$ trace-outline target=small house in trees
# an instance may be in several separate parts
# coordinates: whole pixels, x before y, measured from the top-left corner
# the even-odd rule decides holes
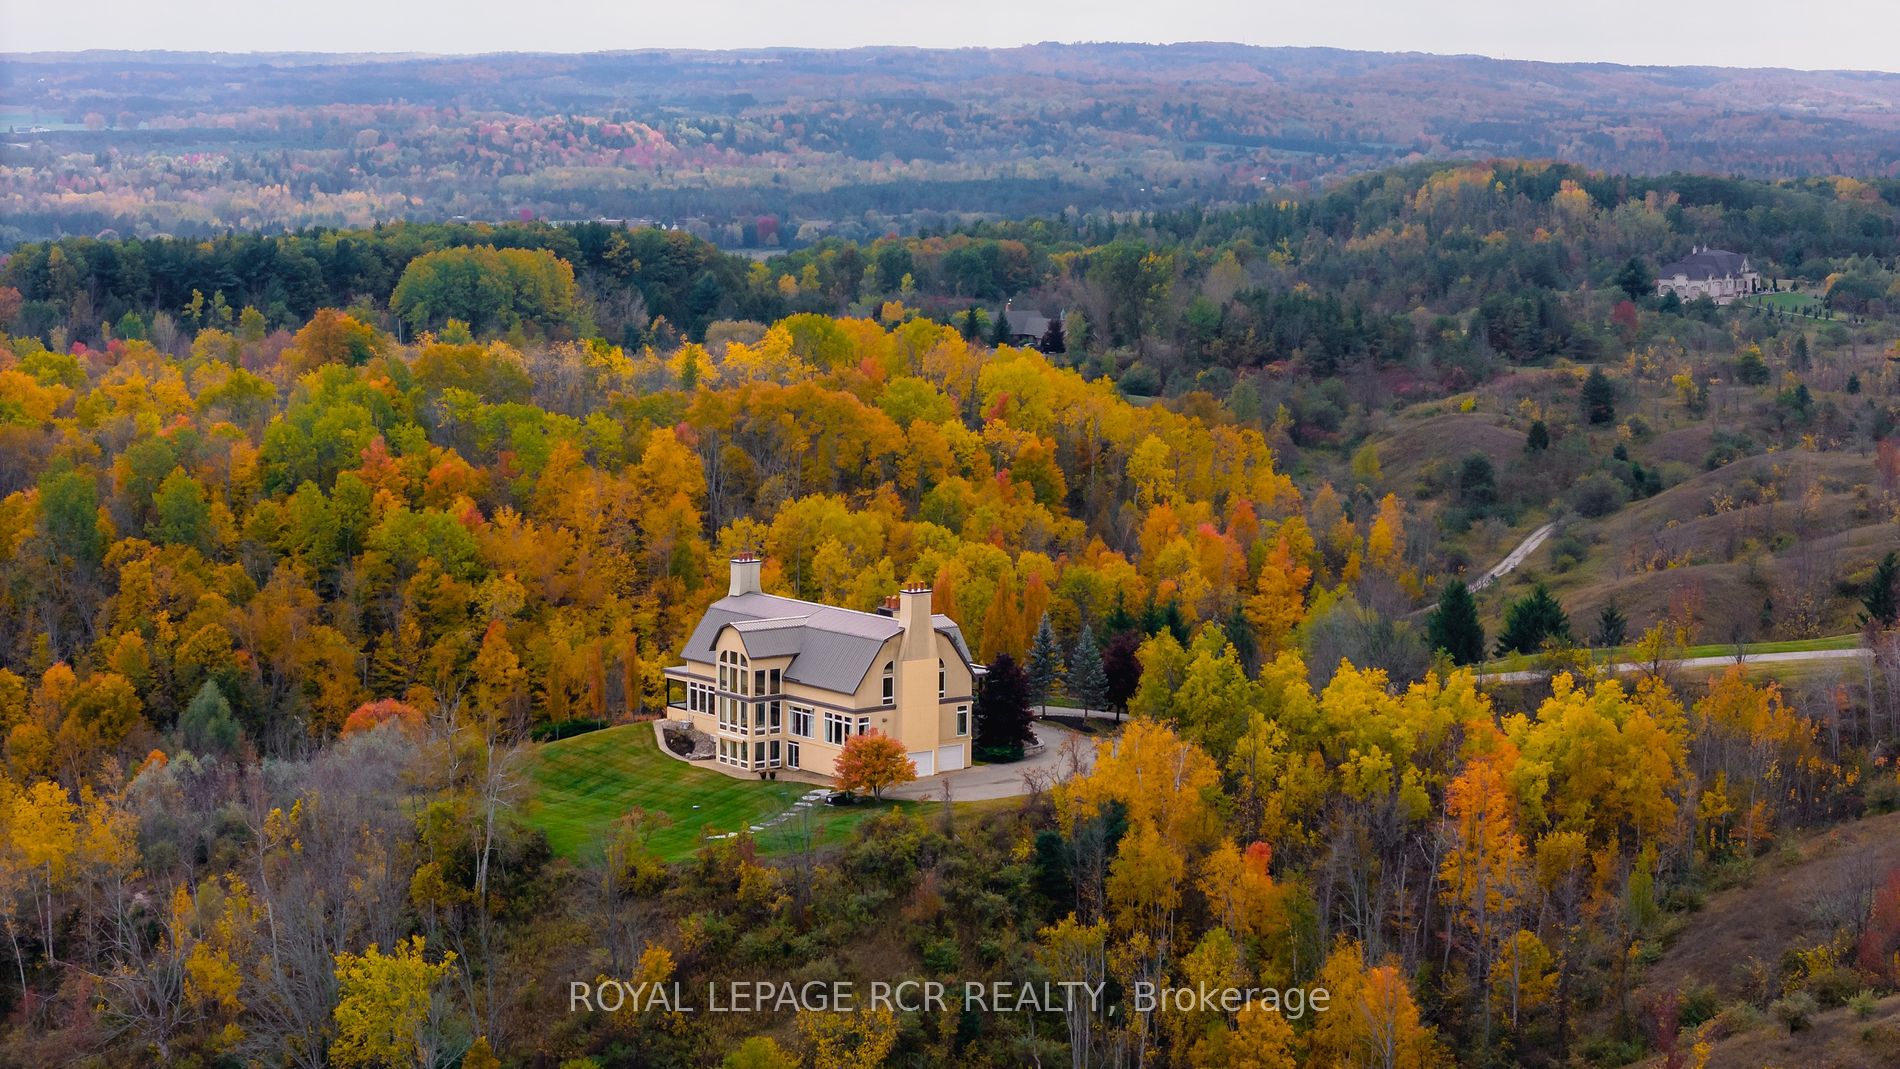
[[[1015,309],[1012,302],[1006,302],[1005,307],[996,314],[1003,321],[1009,344],[1021,347],[1040,349],[1050,326],[1051,318],[1039,311],[1031,309]]]
[[[1658,297],[1673,292],[1684,302],[1707,296],[1718,304],[1728,304],[1740,297],[1758,292],[1762,289],[1761,278],[1745,255],[1696,245],[1687,257],[1662,267],[1658,272],[1657,291]]]
[[[669,718],[689,723],[717,741],[717,762],[732,771],[765,774],[782,767],[830,776],[847,739],[874,731],[900,741],[921,778],[966,767],[970,762],[973,694],[985,667],[975,663],[957,623],[932,611],[929,587],[905,588],[889,598],[878,612],[866,612],[762,593],[760,585],[761,559],[749,555],[732,559],[728,595],[710,606],[686,642],[681,663],[667,668]]]

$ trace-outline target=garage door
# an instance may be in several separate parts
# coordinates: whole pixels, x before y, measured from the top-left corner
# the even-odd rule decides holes
[[[935,764],[935,754],[930,751],[915,752],[908,755],[915,764],[917,776],[922,777],[934,775],[936,771]]]
[[[965,767],[963,744],[955,744],[941,747],[938,752],[938,763],[939,771],[945,772],[954,771]]]

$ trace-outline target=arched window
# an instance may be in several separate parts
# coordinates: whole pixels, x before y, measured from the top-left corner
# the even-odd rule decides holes
[[[883,668],[882,675],[882,703],[887,706],[894,705],[894,686],[895,682],[894,667],[894,662],[887,662]]]
[[[946,666],[944,660],[940,658],[938,665],[938,687],[940,700],[947,696],[947,675]]]

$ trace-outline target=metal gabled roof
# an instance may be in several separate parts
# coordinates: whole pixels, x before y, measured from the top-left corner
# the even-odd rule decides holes
[[[902,625],[894,617],[758,593],[749,593],[725,597],[711,605],[689,638],[683,653],[687,659],[708,662],[716,660],[715,646],[720,633],[729,626],[740,634],[749,656],[757,658],[792,657],[785,679],[839,693],[852,693],[858,689],[888,641],[902,632]],[[933,628],[947,637],[967,665],[971,660],[969,649],[957,625],[946,616],[934,614]]]

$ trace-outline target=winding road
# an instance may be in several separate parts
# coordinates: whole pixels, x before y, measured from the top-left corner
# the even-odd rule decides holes
[[[1474,592],[1481,590],[1515,569],[1553,533],[1556,526],[1555,522],[1544,524],[1531,532],[1498,564],[1470,584],[1470,589]]]

